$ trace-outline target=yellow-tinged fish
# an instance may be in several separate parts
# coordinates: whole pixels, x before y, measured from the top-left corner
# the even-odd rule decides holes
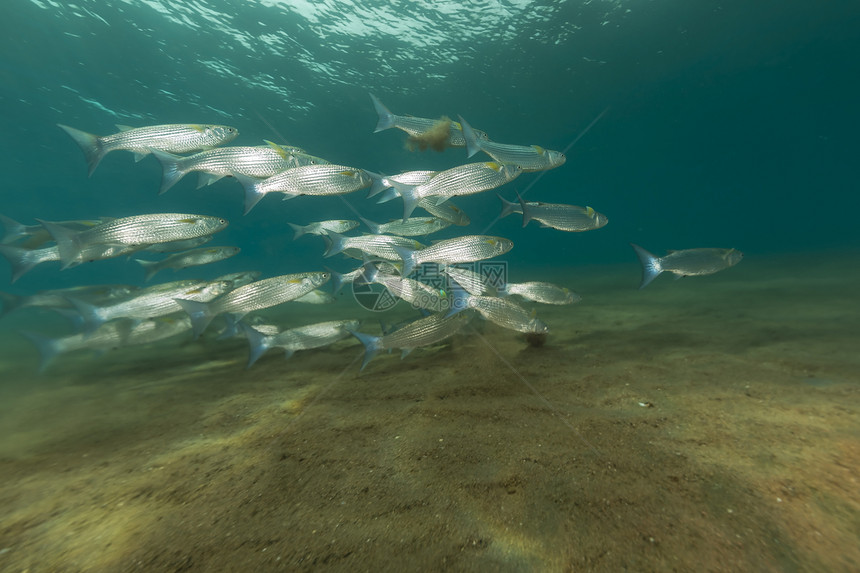
[[[440,241],[419,251],[399,246],[393,247],[403,261],[403,276],[408,276],[416,266],[429,262],[433,262],[447,265],[480,261],[504,254],[513,249],[513,242],[505,238],[481,235],[468,235]]]
[[[253,282],[235,289],[209,303],[195,301],[180,297],[175,300],[190,315],[195,339],[201,334],[216,315],[228,313],[232,316],[231,331],[235,326],[235,322],[251,311],[267,308],[296,299],[321,286],[329,280],[331,275],[327,272],[305,272],[278,276]]]
[[[245,187],[245,215],[268,193],[277,192],[285,194],[286,198],[292,198],[299,195],[339,195],[370,187],[374,180],[371,174],[361,169],[340,165],[325,164],[321,165],[307,165],[289,169],[265,179],[256,179],[237,173],[232,174]]]
[[[487,140],[480,139],[475,131],[461,116],[460,118],[463,132],[465,137],[468,157],[471,157],[479,151],[483,151],[499,162],[520,166],[523,171],[538,171],[551,169],[565,163],[566,159],[563,153],[552,150],[548,150],[536,145],[524,146],[519,145],[503,144]]]
[[[433,119],[410,116],[400,116],[393,114],[375,95],[369,94],[379,118],[374,133],[393,128],[397,128],[407,133],[410,137],[410,141],[414,146],[423,150],[429,147],[439,151],[447,147],[462,147],[467,144],[460,124],[447,118]],[[478,130],[474,130],[477,139],[488,140],[487,134]]]
[[[137,162],[154,149],[175,153],[184,153],[209,149],[233,140],[238,134],[238,130],[231,126],[200,124],[172,124],[151,126],[136,128],[118,125],[119,132],[111,135],[99,136],[64,125],[56,124],[72,137],[82,150],[88,163],[89,175],[93,173],[101,160],[107,153],[117,150],[128,150],[133,152]]]
[[[403,200],[404,212],[403,221],[407,219],[421,200],[431,197],[437,198],[437,204],[444,203],[448,198],[472,194],[498,187],[516,178],[522,173],[522,169],[516,165],[493,162],[482,162],[462,165],[437,173],[423,183],[417,184],[405,184],[394,178],[384,178],[385,184],[391,184]]]

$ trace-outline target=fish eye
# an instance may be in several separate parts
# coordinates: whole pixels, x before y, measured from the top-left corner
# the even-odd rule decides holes
[[[228,222],[225,219],[221,218],[220,220],[219,218],[219,223],[221,224],[225,224]]]

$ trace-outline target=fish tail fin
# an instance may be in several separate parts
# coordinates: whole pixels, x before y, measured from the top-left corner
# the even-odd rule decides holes
[[[378,122],[374,132],[375,133],[394,127],[395,121],[395,115],[374,95],[369,93],[375,109],[378,115]]]
[[[393,248],[403,261],[402,277],[406,277],[409,276],[417,264],[417,251],[409,248],[394,245]]]
[[[202,171],[198,173],[197,189],[210,185],[218,181],[225,176],[220,174],[215,174]]]
[[[380,195],[377,201],[377,204],[381,204],[395,199],[400,196],[396,189],[392,188],[389,188]]]
[[[642,266],[642,280],[639,289],[642,289],[655,279],[662,271],[660,264],[659,258],[638,245],[629,243],[637,255]]]
[[[503,218],[515,212],[515,210],[517,203],[512,202],[508,201],[503,197],[499,194],[496,194],[502,202],[502,209],[499,217]]]
[[[445,319],[469,308],[470,302],[470,294],[455,280],[448,274],[449,291],[451,295],[448,312],[446,314]]]
[[[325,235],[322,236],[327,246],[327,248],[323,255],[325,257],[329,257],[342,252],[346,247],[346,237],[333,231],[327,231]]]
[[[340,290],[345,282],[344,275],[331,269],[325,266],[324,267],[331,277],[330,280],[332,287],[332,292],[336,295]]]
[[[519,194],[517,192],[517,197],[522,213],[523,220],[522,227],[526,227],[532,219],[532,214],[527,205]]]
[[[81,254],[82,248],[78,239],[78,232],[67,228],[57,223],[36,219],[50,234],[56,242],[60,258],[63,264],[62,269],[69,268]]]
[[[145,282],[150,281],[153,276],[161,269],[158,267],[159,261],[150,261],[142,259],[133,259],[138,263],[144,268],[145,272]]]
[[[215,316],[207,303],[175,298],[174,300],[189,316],[191,321],[193,337],[196,340],[212,321]]]
[[[380,225],[370,220],[363,217],[359,216],[359,219],[370,229],[373,234],[380,234]]]
[[[83,322],[83,328],[84,332],[89,333],[93,332],[106,322],[104,315],[97,306],[73,297],[65,297],[75,307]]]
[[[404,223],[409,217],[417,206],[421,198],[418,195],[417,186],[390,181],[392,183],[393,187],[403,200],[403,208],[404,210],[403,219]]]
[[[232,173],[232,176],[241,183],[245,191],[245,207],[244,214],[248,214],[253,207],[264,197],[266,193],[260,189],[260,183],[262,180],[236,173]]]
[[[0,222],[3,225],[5,233],[2,240],[3,243],[8,243],[19,239],[28,235],[27,234],[26,226],[5,215],[0,214]]]
[[[363,171],[371,178],[371,185],[367,197],[370,198],[380,193],[391,186],[387,182],[387,178],[381,174],[365,170]]]
[[[20,334],[32,342],[38,351],[39,357],[39,363],[38,372],[43,373],[54,360],[58,356],[62,353],[59,343],[56,339],[49,338],[39,334],[28,331],[20,331]]]
[[[476,134],[473,129],[462,116],[458,116],[466,144],[467,153],[467,157],[471,157],[481,150],[480,144]]]
[[[372,284],[376,282],[379,277],[379,270],[373,262],[374,261],[366,260],[365,261],[362,267],[362,271],[359,276],[361,280],[364,284]]]
[[[239,323],[248,341],[250,350],[248,363],[246,368],[250,368],[271,346],[270,343],[271,337],[264,335],[241,320]]]
[[[0,309],[0,318],[19,307],[22,303],[22,296],[16,295],[0,291],[0,302],[2,302],[2,309]]]
[[[85,156],[88,166],[88,176],[91,176],[101,160],[107,152],[101,142],[101,140],[98,136],[61,124],[56,124],[62,129],[78,144]]]
[[[157,158],[161,165],[162,169],[162,177],[159,194],[163,194],[178,182],[188,171],[182,169],[182,163],[183,157],[179,156],[154,148],[150,148],[150,152]]]
[[[22,248],[9,245],[0,245],[0,255],[7,259],[11,267],[12,273],[11,282],[14,283],[27,272],[37,265],[41,261],[33,260],[32,251]]]
[[[293,239],[295,240],[308,233],[307,227],[291,223],[287,224],[294,230],[294,235]]]
[[[377,353],[382,349],[380,341],[382,337],[375,336],[348,329],[348,332],[351,334],[361,342],[365,349],[362,365],[360,370],[362,371]]]

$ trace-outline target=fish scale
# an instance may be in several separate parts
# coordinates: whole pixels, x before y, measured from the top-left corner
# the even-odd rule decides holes
[[[235,171],[249,176],[262,178],[271,176],[298,165],[291,158],[267,146],[237,146],[219,148],[203,151],[187,157],[177,158],[178,168],[182,171],[205,171],[209,173],[221,175],[229,175]]]
[[[380,339],[380,346],[382,350],[401,348],[413,348],[430,345],[443,340],[453,335],[463,327],[469,318],[467,314],[459,314],[446,318],[443,314],[439,313],[413,322]]]
[[[463,165],[440,172],[421,185],[417,186],[416,191],[418,197],[423,198],[431,195],[445,197],[468,195],[497,187],[514,179],[521,173],[521,169],[492,162],[482,162]]]
[[[351,167],[339,165],[307,165],[286,170],[259,183],[258,191],[263,193],[276,192],[298,195],[332,195],[348,193],[370,186],[371,180],[363,170]]]
[[[218,314],[223,312],[244,313],[269,307],[292,300],[324,284],[329,278],[329,273],[321,272],[312,272],[278,276],[254,282],[239,288],[214,301],[211,309],[213,313]]]
[[[114,220],[77,234],[77,240],[81,244],[109,243],[116,242],[123,244],[152,244],[187,239],[208,235],[225,227],[227,223],[225,219],[198,215],[169,213],[171,214],[159,214],[139,215]]]
[[[413,259],[415,265],[431,262],[450,264],[473,262],[490,258],[506,253],[514,246],[510,240],[504,238],[481,235],[467,235],[441,241],[423,249],[414,252]]]
[[[99,141],[105,152],[123,149],[143,153],[148,153],[148,148],[153,147],[177,153],[185,153],[220,144],[232,139],[239,132],[230,126],[221,126],[194,124],[170,124],[127,129],[111,135],[99,137]]]
[[[543,333],[547,331],[546,325],[534,316],[532,312],[506,299],[488,296],[468,295],[468,307],[477,311],[486,319],[502,327],[524,333]]]

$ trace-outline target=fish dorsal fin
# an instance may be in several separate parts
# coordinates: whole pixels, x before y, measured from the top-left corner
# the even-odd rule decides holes
[[[680,251],[678,250],[666,250],[667,254],[672,254]]]
[[[115,124],[116,128],[123,132],[135,129],[134,127],[122,124]]]
[[[267,145],[278,153],[282,157],[286,159],[291,156],[284,147],[276,143],[269,140],[264,140]]]

